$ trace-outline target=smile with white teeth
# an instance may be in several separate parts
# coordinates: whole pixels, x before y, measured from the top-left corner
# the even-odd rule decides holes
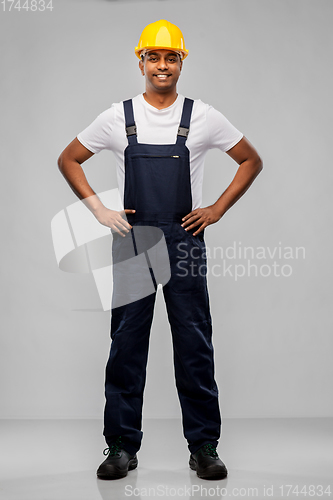
[[[157,78],[161,79],[165,79],[170,75],[162,74],[158,74],[154,76],[158,77]]]

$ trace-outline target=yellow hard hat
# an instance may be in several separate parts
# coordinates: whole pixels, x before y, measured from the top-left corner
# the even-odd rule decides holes
[[[138,46],[135,48],[135,52],[138,58],[140,58],[140,53],[145,49],[169,49],[180,53],[182,60],[186,58],[189,52],[185,47],[185,42],[181,30],[175,25],[165,20],[160,20],[150,24],[145,27],[141,35]]]

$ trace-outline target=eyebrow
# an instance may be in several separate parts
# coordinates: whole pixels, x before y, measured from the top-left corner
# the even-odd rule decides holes
[[[169,55],[176,57],[178,56],[178,54],[174,52],[170,52],[165,55],[167,56],[171,56]],[[147,55],[149,56],[150,55],[158,55],[156,56],[160,55],[156,52],[152,51],[153,52],[149,52]]]

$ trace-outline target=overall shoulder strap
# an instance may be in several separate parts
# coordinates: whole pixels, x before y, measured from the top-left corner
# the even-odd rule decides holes
[[[132,99],[128,99],[130,100],[123,101],[125,120],[126,133],[129,145],[130,144],[136,144],[137,142],[136,127],[134,119],[134,117]]]
[[[185,97],[184,101],[182,114],[179,129],[178,127],[177,140],[177,144],[185,144],[189,132],[191,116],[194,100]]]

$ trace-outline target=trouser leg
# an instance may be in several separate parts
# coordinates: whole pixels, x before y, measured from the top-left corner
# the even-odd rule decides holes
[[[142,415],[143,395],[145,383],[150,331],[152,321],[156,292],[144,298],[130,304],[112,310],[111,327],[112,340],[110,354],[106,369],[105,393],[106,401],[104,416],[104,434],[106,441],[109,445],[114,441],[115,436],[121,436],[124,447],[129,453],[134,454],[139,450],[143,434],[141,430],[142,422]]]
[[[189,235],[186,241],[187,247],[183,245],[181,253],[174,245],[169,250],[171,258],[172,277],[168,284],[164,286],[163,290],[167,308],[168,318],[171,326],[174,354],[174,364],[176,384],[182,411],[184,435],[188,442],[188,446],[191,453],[195,453],[203,444],[210,443],[217,446],[221,428],[221,419],[218,398],[218,389],[214,377],[214,354],[212,342],[212,327],[206,278],[206,260],[204,254],[205,244]],[[187,255],[183,252],[187,248]]]

